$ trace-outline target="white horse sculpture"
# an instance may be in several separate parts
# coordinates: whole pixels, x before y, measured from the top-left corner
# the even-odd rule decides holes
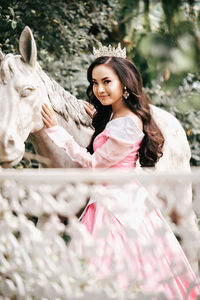
[[[49,167],[74,167],[75,165],[69,159],[64,151],[55,146],[52,142],[43,132],[44,126],[41,115],[41,106],[46,103],[52,106],[56,113],[59,124],[65,128],[81,146],[87,146],[93,131],[91,124],[91,119],[85,111],[82,102],[78,100],[54,81],[47,76],[42,70],[37,61],[37,50],[34,38],[29,27],[25,27],[20,37],[19,44],[20,55],[15,55],[9,54],[5,56],[0,51],[0,165],[3,167],[9,167],[13,166],[19,162],[24,154],[25,147],[24,142],[29,138],[38,154],[49,158],[50,163]],[[155,166],[154,171],[185,172],[190,172],[190,148],[184,131],[178,120],[173,116],[167,112],[152,105],[151,108],[153,117],[164,135],[165,140],[163,152],[163,156]],[[191,188],[188,188],[184,196],[183,200],[188,207],[192,204]],[[193,229],[194,225],[194,217],[188,221]],[[182,220],[187,223],[188,220]]]

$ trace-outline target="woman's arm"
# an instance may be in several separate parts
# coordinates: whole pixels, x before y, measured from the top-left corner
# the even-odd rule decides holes
[[[92,154],[89,153],[86,148],[81,147],[76,143],[71,135],[63,128],[57,125],[57,122],[53,110],[46,105],[44,105],[42,114],[44,122],[47,128],[46,132],[48,135],[57,146],[63,148],[71,159],[73,161],[77,163],[81,166],[87,168],[108,168],[120,161],[125,157],[132,151],[134,150],[134,147],[138,148],[138,143],[131,142],[116,136],[116,134],[114,135],[108,131],[105,131],[106,138],[106,142]]]
[[[54,126],[45,130],[48,135],[57,146],[64,149],[72,161],[76,162],[81,166],[87,168],[108,168],[120,161],[125,157],[132,151],[133,151],[136,146],[131,143],[126,142],[114,137],[108,133],[107,140],[105,143],[92,154],[89,153],[86,148],[82,147],[76,143],[71,135],[63,128],[59,126]]]

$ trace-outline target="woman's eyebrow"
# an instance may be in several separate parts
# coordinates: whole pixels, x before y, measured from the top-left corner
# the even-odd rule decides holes
[[[100,80],[105,80],[111,77],[108,76],[103,78]],[[94,78],[92,78],[92,81],[98,81]]]

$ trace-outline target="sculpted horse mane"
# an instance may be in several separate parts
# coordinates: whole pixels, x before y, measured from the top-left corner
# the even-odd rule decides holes
[[[78,101],[76,97],[75,97],[67,91],[62,88],[57,82],[51,79],[42,71],[41,67],[37,63],[36,71],[39,78],[43,81],[45,86],[46,86],[47,90],[48,97],[52,106],[54,110],[68,122],[70,118],[71,119],[72,119],[78,128],[81,128],[81,125],[88,127],[92,127],[91,123],[91,119],[84,111],[80,101]],[[56,93],[56,97],[55,99],[55,95]]]

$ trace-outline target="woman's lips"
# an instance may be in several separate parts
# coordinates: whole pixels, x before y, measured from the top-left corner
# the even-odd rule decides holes
[[[97,97],[101,98],[105,98],[109,96],[107,95],[101,95]]]

